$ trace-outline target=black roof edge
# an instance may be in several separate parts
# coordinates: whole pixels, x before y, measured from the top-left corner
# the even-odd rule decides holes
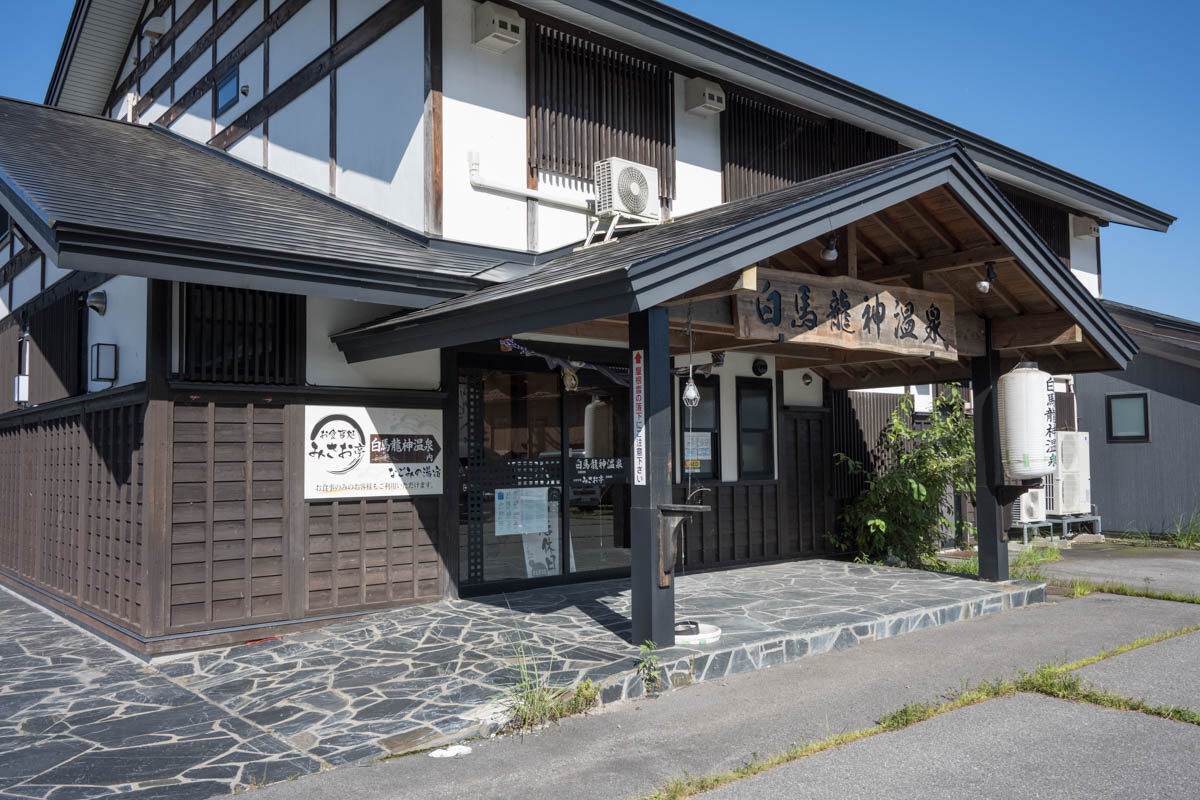
[[[535,329],[543,320],[547,325],[562,324],[576,308],[594,318],[598,313],[624,313],[642,306],[634,284],[635,272],[648,273],[656,262],[660,265],[669,260],[673,267],[681,267],[681,249],[694,258],[709,254],[724,242],[746,239],[746,226],[762,229],[795,216],[797,206],[830,201],[832,196],[860,193],[863,188],[904,181],[923,170],[939,170],[945,165],[956,166],[966,174],[948,182],[965,203],[994,218],[1005,230],[993,231],[1030,270],[1043,275],[1042,286],[1071,316],[1080,322],[1120,368],[1139,351],[1136,344],[1079,282],[964,151],[960,143],[952,141],[929,146],[929,154],[862,178],[860,183],[843,184],[807,198],[790,207],[778,209],[715,234],[636,263],[588,278],[587,282],[596,289],[606,289],[617,294],[591,294],[577,302],[521,315],[519,321],[505,326]],[[342,332],[331,337],[351,362],[388,354],[368,352],[382,344],[406,342],[418,336],[426,341],[441,334],[461,339],[463,325],[454,313],[439,318],[435,309],[394,317],[390,328],[378,321]],[[496,306],[530,305],[527,292],[519,296],[495,298]],[[671,269],[672,278],[698,270]],[[643,292],[658,288],[654,284]]]
[[[90,6],[90,0],[76,0],[59,52],[44,99],[44,105],[53,105],[57,100],[57,96],[61,91],[62,82],[65,80],[67,67],[85,17],[87,10]]]
[[[1141,318],[1165,328],[1171,328],[1200,334],[1200,322],[1159,312],[1146,308],[1127,304],[1107,299],[1101,299],[1099,304],[1112,314],[1124,314],[1129,316]]]
[[[961,140],[972,156],[994,168],[1004,165],[1029,174],[1026,180],[1060,182],[1099,205],[1109,205],[1142,222],[1142,227],[1163,232],[1177,219],[1171,215],[982,136],[773,50],[705,21],[653,0],[555,0],[561,4],[633,31],[653,29],[667,33],[670,38],[656,37],[665,45],[678,47],[684,41],[709,52],[690,51],[699,57],[708,58],[718,54],[742,62],[740,66],[728,65],[763,81],[766,77],[753,75],[746,67],[751,65],[766,74],[796,82],[805,88],[827,93],[830,100],[843,104],[847,114],[854,115],[854,108],[869,114],[860,118],[899,133],[896,123],[912,128],[911,135],[936,141],[954,138]]]

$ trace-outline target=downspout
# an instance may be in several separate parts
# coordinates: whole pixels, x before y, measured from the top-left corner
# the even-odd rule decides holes
[[[472,187],[478,190],[495,192],[537,201],[551,205],[571,210],[589,213],[592,207],[588,201],[550,194],[541,191],[501,183],[483,178],[480,173],[480,158],[477,152],[468,153],[470,181]]]

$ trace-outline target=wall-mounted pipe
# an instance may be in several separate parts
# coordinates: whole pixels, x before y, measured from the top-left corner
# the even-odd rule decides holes
[[[539,201],[551,205],[576,211],[590,213],[592,209],[591,204],[584,200],[551,194],[537,190],[514,186],[486,179],[480,175],[480,158],[478,152],[470,152],[468,156],[470,173],[470,182],[473,188],[480,190],[495,192]]]

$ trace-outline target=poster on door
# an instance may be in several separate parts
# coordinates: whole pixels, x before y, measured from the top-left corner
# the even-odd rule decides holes
[[[560,553],[561,547],[560,524],[560,503],[556,500],[545,504],[548,512],[546,532],[540,533],[524,533],[522,539],[527,577],[532,578],[561,574]],[[571,573],[576,569],[572,543],[569,554]]]
[[[547,533],[553,516],[549,510],[549,491],[547,487],[511,488],[498,488],[495,493],[495,536],[518,535],[543,535]]]
[[[443,486],[442,413],[440,409],[376,408],[345,406],[305,406],[304,497],[309,500],[375,497],[401,497],[441,494]]]

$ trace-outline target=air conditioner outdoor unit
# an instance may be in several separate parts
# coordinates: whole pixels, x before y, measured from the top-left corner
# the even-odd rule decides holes
[[[686,80],[685,88],[685,108],[688,112],[703,116],[710,116],[724,111],[726,106],[725,92],[719,84],[699,77]]]
[[[24,404],[29,402],[29,375],[18,374],[14,378],[14,393],[13,398],[14,402]]]
[[[493,53],[502,53],[521,43],[525,26],[524,20],[512,9],[490,2],[485,2],[476,7],[474,15],[474,44]]]
[[[658,173],[655,168],[613,157],[594,163],[595,181],[596,215],[602,219],[616,216],[630,218],[645,222],[657,222],[661,220]]]
[[[142,35],[154,41],[158,40],[166,33],[168,26],[165,15],[161,15],[147,20],[142,29]]]
[[[1029,490],[1022,495],[1017,502],[1016,515],[1018,523],[1030,524],[1044,522],[1046,518],[1046,497],[1045,488],[1037,487]]]
[[[1071,516],[1091,513],[1089,433],[1085,432],[1069,431],[1057,431],[1056,435],[1057,441],[1057,462],[1053,478],[1053,495],[1046,511],[1057,516]]]
[[[1100,232],[1100,227],[1098,222],[1094,218],[1083,216],[1071,216],[1071,230],[1073,238],[1091,238],[1098,237]]]

